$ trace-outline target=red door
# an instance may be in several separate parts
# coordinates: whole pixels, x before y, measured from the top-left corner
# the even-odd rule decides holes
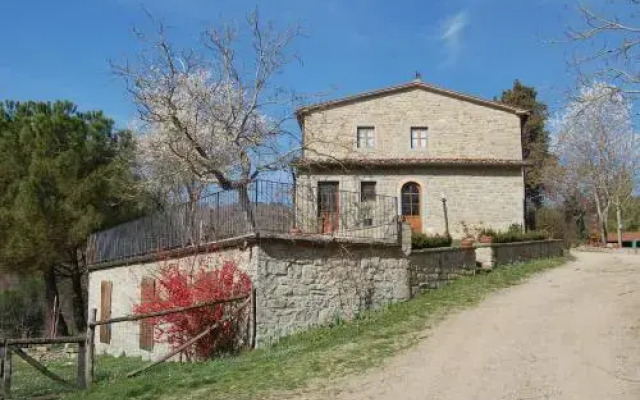
[[[339,214],[340,210],[339,197],[339,186],[338,182],[320,182],[318,186],[318,213],[320,233],[331,233],[336,232],[339,228]]]

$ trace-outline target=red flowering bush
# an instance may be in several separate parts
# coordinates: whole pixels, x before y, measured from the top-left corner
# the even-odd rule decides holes
[[[157,277],[155,293],[147,294],[143,302],[134,307],[134,313],[141,314],[185,307],[215,300],[222,300],[243,295],[249,295],[251,290],[251,281],[247,274],[239,270],[235,262],[225,261],[220,269],[208,269],[203,261],[198,267],[187,271],[181,269],[177,263],[168,263]],[[218,327],[183,352],[187,359],[207,359],[217,353],[234,350],[238,347],[248,311],[248,306],[241,310],[239,306],[243,300],[230,303],[213,305],[147,319],[146,323],[154,324],[155,341],[168,343],[173,349],[177,348],[216,323],[221,323]]]

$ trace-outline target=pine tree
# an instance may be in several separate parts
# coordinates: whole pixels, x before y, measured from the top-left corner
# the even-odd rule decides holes
[[[134,152],[134,144],[130,131],[114,131],[114,123],[100,112],[79,112],[73,103],[60,101],[52,103],[36,102],[7,102],[0,104],[0,269],[24,273],[41,273],[45,277],[47,301],[50,305],[57,293],[55,282],[60,276],[70,280],[72,288],[73,319],[65,322],[73,331],[82,330],[86,324],[83,276],[86,269],[83,263],[84,241],[92,231],[111,225],[140,214],[145,209],[136,192],[136,180],[131,163]]]
[[[525,121],[522,130],[523,159],[531,164],[525,169],[525,198],[526,208],[525,221],[528,229],[535,229],[535,210],[541,206],[543,200],[542,171],[545,160],[548,156],[549,142],[549,133],[545,126],[548,116],[547,105],[537,100],[537,91],[532,87],[523,85],[519,80],[515,80],[512,88],[502,92],[500,100],[504,103],[524,109],[529,110],[530,114]]]

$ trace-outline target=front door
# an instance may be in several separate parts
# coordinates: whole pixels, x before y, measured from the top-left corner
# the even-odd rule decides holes
[[[340,210],[339,197],[339,186],[338,182],[320,182],[318,185],[318,214],[320,233],[333,233],[339,229],[339,214]]]
[[[408,182],[401,187],[401,207],[402,219],[410,224],[412,232],[417,233],[422,233],[421,204],[420,200],[421,196],[420,191],[420,186],[414,182]]]

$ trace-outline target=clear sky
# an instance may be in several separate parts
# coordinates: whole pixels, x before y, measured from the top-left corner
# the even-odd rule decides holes
[[[301,93],[329,92],[329,98],[405,82],[413,78],[415,71],[420,71],[424,80],[445,87],[489,98],[497,95],[517,78],[539,90],[541,98],[554,107],[574,80],[566,67],[572,48],[567,44],[549,44],[550,40],[562,39],[567,26],[576,22],[575,2],[562,0],[343,0],[306,1],[300,0],[272,0],[258,2],[263,19],[271,19],[281,26],[300,22],[306,34],[296,42],[296,48],[304,63],[291,65],[278,79]],[[173,27],[173,33],[180,45],[189,45],[206,25],[222,20],[242,21],[245,14],[256,6],[256,1],[230,0],[67,0],[62,1],[4,0],[0,11],[0,36],[4,39],[0,54],[0,99],[35,100],[69,99],[77,103],[81,109],[102,109],[124,127],[134,116],[134,109],[124,91],[123,83],[111,74],[108,60],[122,61],[136,52],[137,42],[132,32],[133,27],[148,27],[148,21],[142,10],[142,5],[155,16]]]

